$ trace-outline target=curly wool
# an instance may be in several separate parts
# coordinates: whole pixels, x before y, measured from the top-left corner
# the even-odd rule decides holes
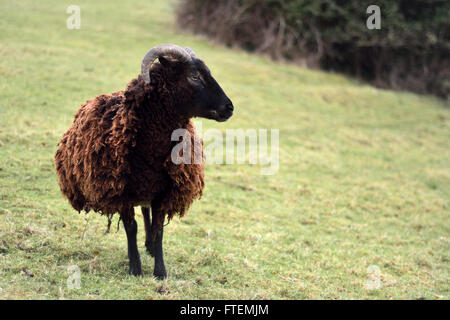
[[[170,220],[176,214],[183,216],[193,201],[201,197],[204,186],[204,157],[200,164],[174,164],[171,159],[171,151],[178,141],[171,141],[171,135],[174,130],[180,128],[187,129],[191,137],[191,157],[195,154],[203,154],[203,144],[193,143],[196,138],[193,124],[190,120],[178,116],[174,107],[182,94],[190,94],[182,88],[175,90],[168,90],[169,79],[162,69],[157,66],[152,69],[152,85],[146,85],[140,76],[129,83],[126,90],[99,96],[86,102],[77,112],[73,124],[64,135],[55,156],[55,165],[61,190],[76,211],[84,210],[88,212],[92,210],[110,216],[119,211],[122,219],[132,219],[129,209],[136,205],[144,205],[157,204],[162,215],[156,222],[161,227],[166,214]]]

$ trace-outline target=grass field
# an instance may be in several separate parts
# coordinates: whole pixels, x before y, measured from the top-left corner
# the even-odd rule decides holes
[[[222,47],[176,29],[172,4],[162,1],[18,1],[2,0],[0,7],[0,299],[414,299],[449,299],[450,200],[450,108],[448,103],[432,97],[376,89],[339,75],[274,63],[265,58]],[[152,279],[153,261],[144,249],[143,221],[138,214],[139,243],[145,276],[137,278],[129,276],[125,233],[122,228],[116,233],[117,216],[110,234],[105,234],[107,219],[95,214],[86,215],[75,212],[60,193],[53,165],[56,146],[80,105],[96,95],[120,90],[139,73],[141,59],[148,48],[163,43],[173,43],[192,47],[208,65],[236,107],[235,116],[225,124],[202,120],[203,129],[260,128],[280,130],[280,169],[276,175],[262,176],[258,165],[211,165],[207,167],[205,197],[196,202],[185,218],[173,220],[166,228],[164,243],[168,279],[162,282]],[[81,9],[81,30],[71,30],[66,27],[66,7],[77,3]],[[81,269],[81,289],[67,288],[70,264]],[[380,289],[369,290],[366,286],[371,266],[379,269]]]

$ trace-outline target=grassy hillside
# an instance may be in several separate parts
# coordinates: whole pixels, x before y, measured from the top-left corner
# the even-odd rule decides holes
[[[172,5],[159,1],[79,1],[81,9],[81,30],[66,29],[66,9],[73,1],[3,1],[0,5],[0,299],[53,299],[61,298],[114,299],[259,299],[364,298],[449,299],[450,109],[448,103],[431,97],[373,89],[341,76],[273,63],[266,59],[221,47],[175,29]],[[169,278],[162,283],[152,279],[153,261],[144,251],[143,221],[138,213],[139,240],[144,276],[139,278],[129,276],[124,228],[115,233],[116,217],[110,234],[105,235],[106,218],[93,214],[77,214],[60,194],[53,166],[53,157],[57,144],[81,103],[99,94],[120,90],[139,73],[141,59],[148,48],[162,43],[174,43],[192,47],[206,63],[235,105],[236,113],[229,122],[219,123],[203,120],[203,129],[262,128],[280,130],[280,169],[274,176],[259,175],[260,166],[250,165],[211,165],[207,167],[205,196],[195,204],[183,220],[175,219],[166,227],[164,243]],[[81,289],[69,289],[66,284],[69,265],[77,265],[81,271]],[[373,265],[380,269],[381,289],[367,290],[368,268]]]

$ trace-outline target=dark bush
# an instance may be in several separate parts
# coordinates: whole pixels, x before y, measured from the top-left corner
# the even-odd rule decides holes
[[[362,0],[215,0],[181,0],[178,10],[178,22],[180,26],[208,36],[230,46],[238,46],[253,52],[268,54],[275,59],[288,59],[310,67],[317,67],[351,74],[369,81],[378,86],[410,90],[421,93],[431,93],[449,99],[450,85],[450,22],[450,0],[402,0],[396,1],[386,0],[368,1]],[[365,11],[370,4],[377,4],[381,10],[381,29],[369,30],[366,26],[366,21],[369,16]]]

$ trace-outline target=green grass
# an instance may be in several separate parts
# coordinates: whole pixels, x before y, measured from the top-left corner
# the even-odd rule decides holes
[[[376,89],[341,76],[272,62],[267,59],[219,46],[175,28],[173,5],[164,1],[77,1],[81,8],[81,30],[66,29],[66,9],[73,1],[4,1],[0,6],[0,299],[211,299],[449,299],[450,109],[448,103],[432,97]],[[143,223],[139,215],[139,243],[145,276],[138,278],[129,276],[124,229],[105,235],[106,219],[96,214],[77,214],[60,194],[53,165],[56,146],[80,105],[96,95],[120,90],[139,73],[140,61],[147,49],[162,43],[174,43],[192,47],[205,61],[236,106],[236,113],[229,122],[219,123],[203,120],[203,128],[263,128],[280,130],[280,170],[273,176],[259,175],[260,166],[247,165],[211,165],[207,167],[205,196],[195,204],[183,220],[175,219],[167,226],[164,242],[169,279],[161,283],[152,278],[153,260],[145,253]],[[366,290],[367,270],[372,264],[380,268],[381,289]],[[81,289],[69,289],[66,284],[69,264],[81,268]]]

